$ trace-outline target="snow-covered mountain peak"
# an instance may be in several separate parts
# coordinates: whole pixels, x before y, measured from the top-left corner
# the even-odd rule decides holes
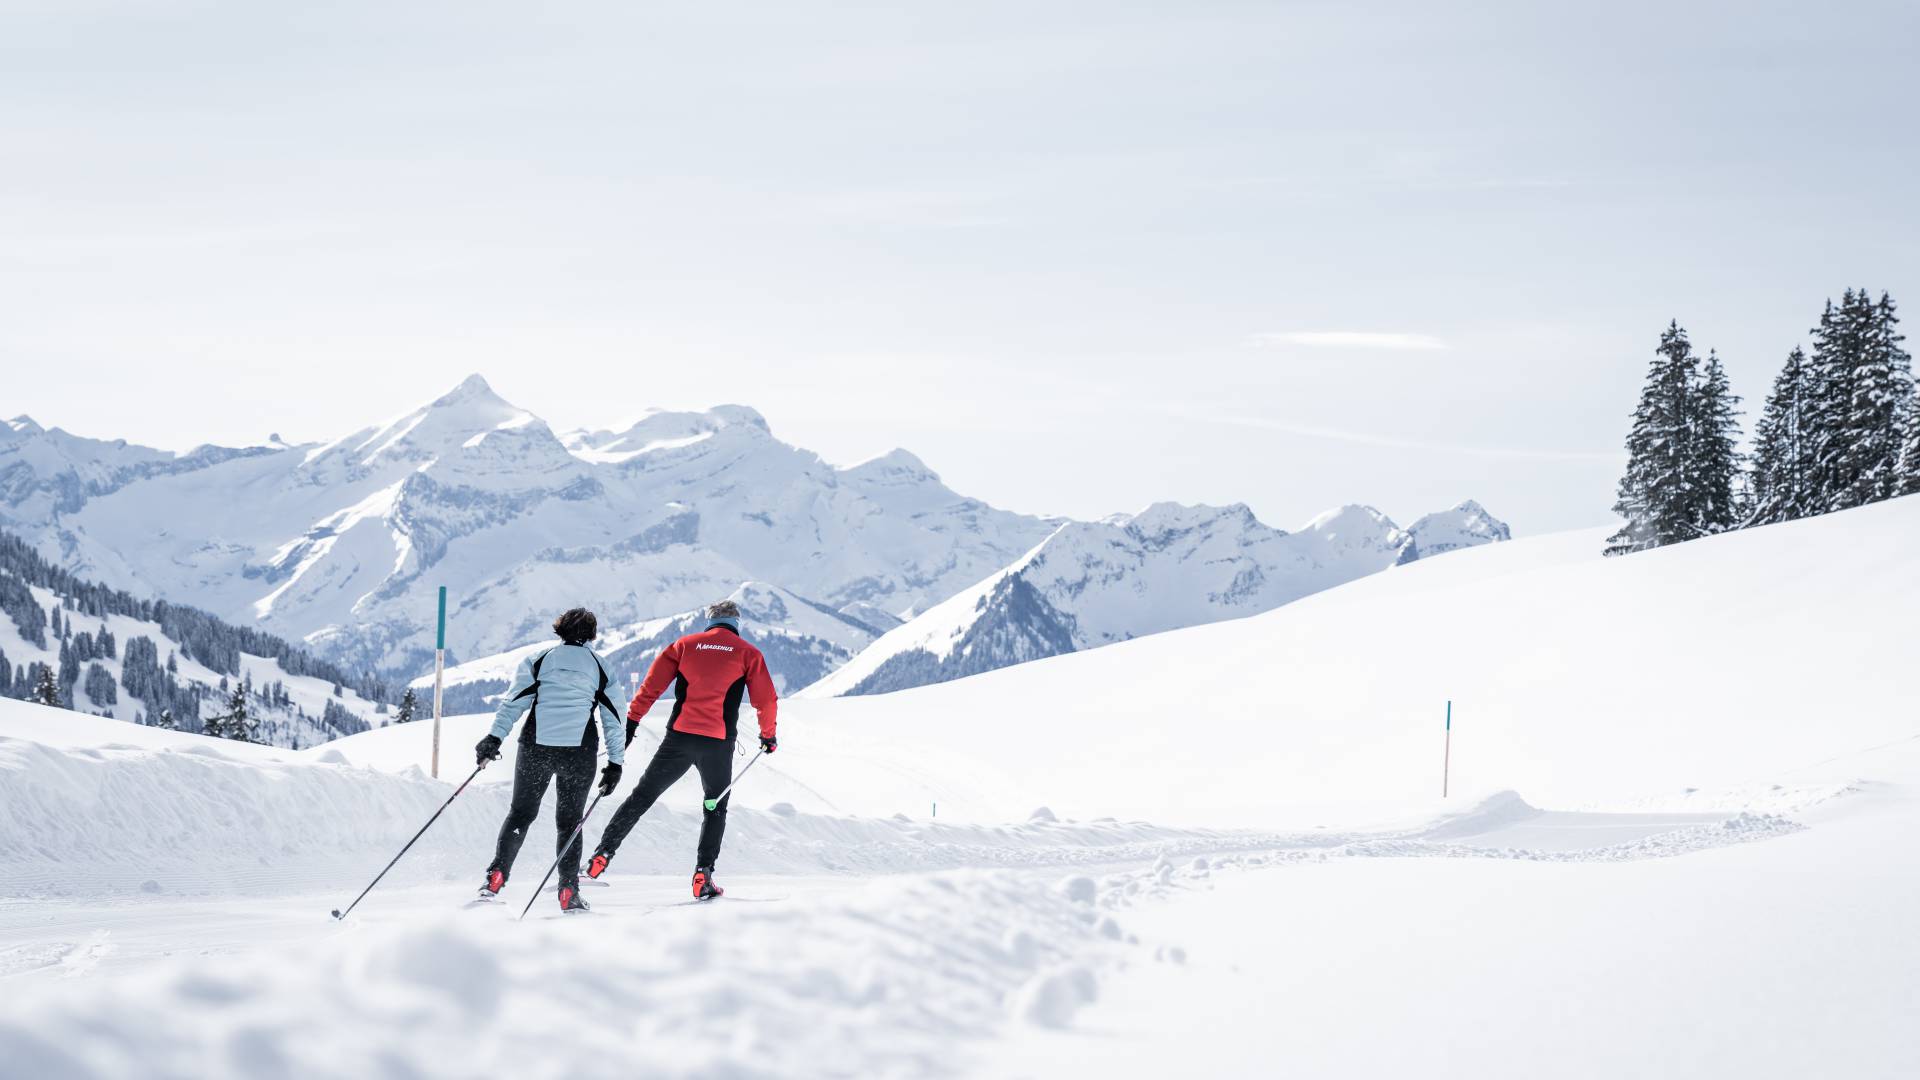
[[[1131,517],[1109,522],[1122,526],[1133,535],[1150,545],[1163,547],[1178,537],[1199,530],[1216,530],[1225,529],[1239,531],[1257,529],[1265,533],[1284,535],[1263,525],[1245,504],[1236,503],[1225,506],[1157,502]]]
[[[708,414],[724,426],[738,426],[755,429],[766,434],[771,434],[770,426],[762,414],[752,407],[736,404],[722,404],[712,408]]]
[[[14,434],[40,434],[44,432],[43,428],[28,415],[22,414],[6,422],[7,426]]]
[[[512,407],[497,394],[482,375],[476,373],[468,376],[448,392],[431,403],[430,408],[448,408],[476,404],[482,407]]]
[[[1349,504],[1316,515],[1299,532],[1317,534],[1329,539],[1360,537],[1373,538],[1398,531],[1398,526],[1388,517],[1373,507],[1361,504]]]
[[[926,483],[940,484],[940,477],[921,459],[903,448],[896,448],[885,453],[850,466],[841,471],[850,478],[875,483],[894,485]]]
[[[1407,531],[1409,538],[1399,561],[1405,563],[1469,546],[1511,539],[1511,530],[1507,524],[1494,517],[1474,500],[1465,500],[1448,510],[1426,515],[1415,522]]]
[[[738,405],[721,405],[705,411],[649,410],[642,418],[623,430],[575,431],[561,438],[567,449],[582,460],[597,464],[619,464],[660,451],[677,450],[704,442],[723,431],[743,441],[764,441],[773,445],[770,428],[762,415],[752,408]]]
[[[529,461],[535,473],[545,476],[565,467],[570,457],[544,421],[500,397],[481,376],[473,375],[437,398],[393,420],[308,451],[301,468],[326,478],[352,482],[368,479],[390,482],[403,472],[436,470],[484,487],[519,487],[512,475],[487,472]]]

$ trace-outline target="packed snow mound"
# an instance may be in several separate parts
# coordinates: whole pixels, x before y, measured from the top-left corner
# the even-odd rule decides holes
[[[427,777],[429,723],[366,732],[312,751],[294,752],[140,727],[12,701],[0,701],[0,843],[0,875],[7,898],[303,894],[366,881],[473,771],[471,748],[487,719],[473,716],[448,723],[442,747],[442,780]],[[767,764],[733,795],[727,837],[727,866],[735,873],[863,874],[987,867],[1099,864],[1276,843],[1275,836],[1242,830],[1164,828],[1141,822],[1037,822],[1009,827],[836,813],[818,793]],[[508,741],[502,761],[488,767],[446,810],[386,881],[392,887],[480,879],[505,814],[518,742]],[[698,782],[691,775],[669,790],[622,846],[618,866],[623,873],[681,873],[689,864],[703,818]],[[645,731],[632,749],[640,761],[651,755],[659,736]],[[517,871],[544,864],[539,845],[529,845]],[[857,764],[839,770],[841,786],[859,783]],[[605,810],[587,829],[591,849],[608,814]],[[549,792],[539,820],[550,829],[553,797]],[[1354,837],[1314,836],[1319,846]]]
[[[144,596],[189,600],[219,616],[308,643],[330,658],[411,678],[431,668],[437,587],[451,585],[450,642],[456,659],[490,656],[542,640],[558,597],[592,602],[605,628],[628,626],[693,610],[750,581],[767,582],[835,609],[863,603],[898,612],[923,609],[1004,566],[1051,530],[1052,522],[999,510],[949,490],[933,472],[904,452],[844,470],[775,438],[760,413],[731,404],[700,413],[653,413],[623,431],[554,433],[543,420],[499,397],[478,375],[419,408],[323,445],[172,454],[82,440],[23,421],[0,430],[0,519],[72,570]],[[149,524],[158,519],[193,525],[155,536]]]
[[[1920,561],[1912,553],[1920,527],[1920,496],[1806,520],[1732,533],[1622,558],[1601,558],[1605,529],[1485,545],[1373,574],[1252,618],[1182,629],[893,694],[822,699],[805,692],[784,708],[781,724],[836,752],[870,756],[884,743],[892,760],[940,761],[942,810],[1010,818],[1042,803],[1070,816],[1108,814],[1185,822],[1308,820],[1321,808],[1438,799],[1446,702],[1453,701],[1452,785],[1455,796],[1516,788],[1537,804],[1681,806],[1698,790],[1797,785],[1783,770],[1914,736],[1912,716],[1885,703],[1910,699],[1911,613],[1920,609]],[[876,770],[868,789],[910,806],[930,783]],[[804,782],[820,750],[786,762]]]
[[[1256,614],[1420,556],[1510,539],[1508,528],[1471,503],[1422,519],[1414,531],[1403,531],[1376,509],[1354,505],[1323,513],[1293,535],[1261,524],[1245,504],[1220,507],[1157,503],[1134,515],[1064,525],[1013,565],[888,633],[849,663],[807,690],[811,697],[884,693],[969,676],[1011,665],[1175,629]]]

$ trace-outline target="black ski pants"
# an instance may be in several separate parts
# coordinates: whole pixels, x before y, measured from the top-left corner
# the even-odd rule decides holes
[[[489,868],[509,874],[528,830],[535,820],[550,782],[557,781],[556,811],[557,845],[565,845],[580,823],[588,795],[592,789],[597,761],[597,746],[555,747],[522,741],[516,761],[510,807],[497,842],[495,858]],[[572,844],[559,862],[560,886],[577,885],[583,841]]]
[[[670,730],[662,741],[635,788],[615,812],[600,841],[599,851],[611,858],[623,840],[659,797],[691,768],[699,772],[705,799],[715,799],[730,783],[734,741]],[[712,868],[717,860],[724,833],[729,796],[721,799],[714,810],[705,811],[699,838],[696,867]]]

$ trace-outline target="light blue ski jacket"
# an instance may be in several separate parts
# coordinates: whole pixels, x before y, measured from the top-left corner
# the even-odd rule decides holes
[[[591,649],[582,645],[561,644],[523,660],[497,711],[490,733],[503,741],[523,713],[529,713],[534,741],[545,746],[574,747],[581,745],[586,737],[586,726],[597,709],[610,763],[623,764],[625,739],[622,719],[610,702],[596,703],[596,695],[605,694],[609,688],[618,693],[603,660]]]

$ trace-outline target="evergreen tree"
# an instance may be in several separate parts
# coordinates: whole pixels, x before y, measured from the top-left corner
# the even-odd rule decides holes
[[[111,673],[102,665],[94,661],[88,665],[84,682],[84,688],[89,701],[96,707],[112,705],[117,703],[117,684]]]
[[[51,613],[50,622],[51,633],[57,638],[64,637],[64,626],[59,606],[57,604]]]
[[[32,690],[30,700],[42,705],[52,707],[60,707],[60,697],[53,669],[45,664],[36,662],[32,667]]]
[[[1811,331],[1812,343],[1807,363],[1808,393],[1806,420],[1806,440],[1810,469],[1806,477],[1808,514],[1827,512],[1840,485],[1833,445],[1840,436],[1850,394],[1848,350],[1847,312],[1853,302],[1853,291],[1848,288],[1839,309],[1828,299],[1816,326]]]
[[[257,742],[257,723],[251,712],[245,687],[237,684],[227,700],[227,712],[221,718],[221,728],[225,737],[236,741]]]
[[[1751,503],[1746,517],[1749,524],[1767,524],[1797,519],[1819,512],[1814,506],[1811,487],[1814,468],[1810,427],[1813,389],[1812,376],[1805,353],[1795,346],[1777,378],[1755,431],[1755,448],[1751,476]]]
[[[163,708],[153,726],[166,730],[177,730],[177,725],[172,710],[168,708]]]
[[[1691,525],[1698,536],[1728,531],[1739,521],[1735,482],[1741,468],[1738,444],[1740,434],[1736,408],[1741,398],[1732,394],[1723,364],[1712,349],[1692,397],[1688,491],[1691,497]]]
[[[79,679],[80,673],[79,659],[70,637],[62,640],[58,655],[57,686],[62,705],[70,705],[72,691]],[[70,619],[65,625],[71,626]]]
[[[1621,530],[1609,538],[1606,555],[1622,555],[1692,538],[1696,534],[1694,520],[1697,500],[1688,486],[1698,471],[1692,466],[1692,420],[1698,364],[1684,330],[1674,320],[1662,335],[1627,440],[1629,462],[1619,485],[1615,512],[1626,520]]]
[[[398,707],[395,723],[407,723],[415,719],[415,713],[417,705],[414,691],[410,685],[404,693]]]
[[[1835,417],[1841,426],[1826,450],[1831,459],[1835,487],[1829,494],[1829,507],[1837,510],[1892,498],[1901,489],[1900,460],[1907,410],[1913,390],[1909,355],[1902,349],[1894,303],[1885,292],[1875,305],[1863,289],[1851,295],[1851,304],[1843,303],[1848,347],[1844,410]]]

